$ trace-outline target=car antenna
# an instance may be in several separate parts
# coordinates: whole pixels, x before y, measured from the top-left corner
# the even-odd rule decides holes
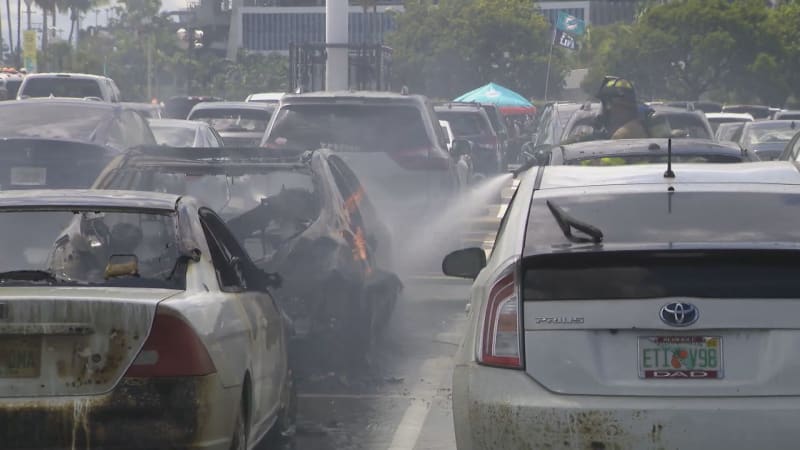
[[[664,178],[675,178],[675,174],[672,169],[672,138],[668,138],[668,161],[667,159],[668,166],[666,171],[664,174]]]

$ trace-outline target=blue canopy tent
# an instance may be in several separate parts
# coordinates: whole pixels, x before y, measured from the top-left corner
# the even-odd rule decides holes
[[[469,102],[488,103],[497,105],[504,114],[531,114],[537,112],[533,104],[519,94],[509,89],[495,83],[488,83],[488,84],[466,93],[455,99],[454,101],[463,102]]]

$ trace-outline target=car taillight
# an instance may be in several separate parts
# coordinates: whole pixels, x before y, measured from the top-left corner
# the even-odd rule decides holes
[[[207,375],[216,371],[215,367],[204,345],[190,325],[180,318],[174,315],[161,311],[157,311],[151,331],[142,349],[127,372],[125,377],[179,377]]]
[[[494,284],[490,291],[483,321],[480,355],[479,362],[485,365],[507,368],[521,368],[519,322],[519,311],[515,275],[512,273],[501,278]]]

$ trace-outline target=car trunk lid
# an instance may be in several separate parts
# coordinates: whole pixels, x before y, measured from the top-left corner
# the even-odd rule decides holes
[[[539,255],[526,258],[523,263],[523,314],[525,367],[529,375],[551,391],[566,394],[618,396],[751,396],[800,395],[800,386],[796,382],[800,374],[800,287],[795,281],[800,262],[800,253],[795,250],[669,250],[665,251],[626,251]]]
[[[158,303],[180,291],[160,289],[124,288],[109,289],[80,287],[20,288],[7,287],[0,290],[0,397],[27,397],[99,394],[112,389],[122,377],[139,352],[149,333]]]

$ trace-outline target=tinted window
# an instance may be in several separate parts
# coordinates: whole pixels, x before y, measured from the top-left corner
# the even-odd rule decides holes
[[[672,193],[636,193],[574,196],[552,199],[553,202],[574,218],[600,228],[604,234],[603,243],[678,243],[723,242],[739,243],[750,242],[788,242],[797,243],[800,239],[800,227],[785,226],[800,221],[800,195],[790,194],[731,192],[683,192],[679,191]],[[553,246],[571,244],[562,232],[544,199],[534,199],[527,228],[526,248],[532,251],[537,248],[552,252]],[[579,232],[574,232],[578,236],[584,236]]]
[[[269,145],[306,149],[330,148],[337,151],[365,152],[428,148],[432,145],[420,112],[417,108],[408,106],[350,105],[316,105],[291,105],[281,109],[269,134],[268,141]]]
[[[26,80],[23,92],[21,92],[23,97],[66,97],[83,98],[90,97],[103,98],[103,94],[97,80],[66,77],[49,77],[47,78],[30,78]]]
[[[486,118],[477,112],[466,112],[436,111],[437,117],[450,123],[451,129],[456,137],[482,135],[491,134],[490,127]]]
[[[17,97],[18,91],[21,85],[22,81],[21,79],[10,79],[6,81],[6,87],[8,94],[8,99],[13,99]]]
[[[188,120],[198,120],[206,123],[215,129],[220,132],[241,131],[264,131],[271,116],[271,112],[267,111],[236,109],[203,109],[193,111]]]
[[[77,102],[68,104],[28,102],[10,102],[0,104],[0,114],[2,118],[0,122],[0,136],[20,136],[93,141],[96,131],[107,123],[112,114],[110,110],[105,108],[92,106],[90,101],[85,107]]]

